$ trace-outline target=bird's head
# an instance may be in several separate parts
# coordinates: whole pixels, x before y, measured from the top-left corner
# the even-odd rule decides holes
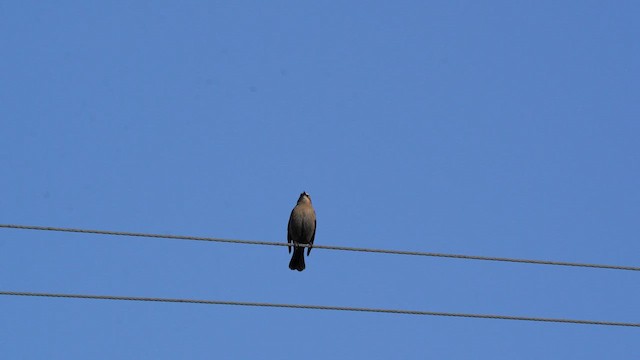
[[[311,203],[311,199],[309,194],[305,192],[302,192],[299,197],[298,201],[297,202],[298,204],[305,203]]]

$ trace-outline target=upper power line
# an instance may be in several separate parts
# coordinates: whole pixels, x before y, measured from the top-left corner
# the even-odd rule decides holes
[[[320,249],[362,252],[394,254],[400,255],[423,256],[462,259],[532,264],[590,268],[633,271],[640,271],[640,267],[602,264],[584,263],[544,260],[469,255],[426,252],[382,249],[321,245],[313,245],[313,248]],[[116,236],[122,236],[156,238],[183,240],[202,241],[257,245],[282,246],[289,246],[289,243],[247,240],[229,239],[209,237],[186,236],[180,235],[170,235],[146,233],[113,231],[85,229],[72,228],[50,227],[26,225],[8,224],[0,224],[0,228],[4,228],[28,230],[54,231],[59,232],[85,233]],[[310,245],[304,244],[299,244],[300,247],[307,247]]]
[[[229,305],[259,307],[288,308],[341,311],[398,314],[412,315],[433,316],[489,319],[506,320],[513,320],[537,322],[577,324],[584,325],[618,326],[623,327],[640,327],[640,323],[618,322],[608,321],[586,320],[559,318],[549,318],[517,316],[486,314],[461,313],[441,312],[372,308],[333,306],[273,303],[208,300],[173,298],[140,297],[126,296],[97,295],[75,294],[47,293],[0,291],[0,295],[61,298],[68,298],[102,300],[136,301],[145,302],[182,303],[217,305]]]

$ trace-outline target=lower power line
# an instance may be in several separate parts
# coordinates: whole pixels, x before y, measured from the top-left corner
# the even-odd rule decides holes
[[[458,313],[423,311],[390,309],[332,306],[270,303],[230,301],[189,299],[122,296],[99,295],[47,293],[4,291],[0,291],[0,295],[13,296],[45,297],[52,298],[66,298],[100,300],[109,300],[168,303],[181,303],[215,305],[228,305],[258,307],[285,308],[342,311],[397,314],[431,316],[471,318],[526,321],[556,323],[563,323],[587,325],[616,326],[627,327],[640,327],[640,323],[587,320],[556,318],[548,318],[516,316],[485,314]]]

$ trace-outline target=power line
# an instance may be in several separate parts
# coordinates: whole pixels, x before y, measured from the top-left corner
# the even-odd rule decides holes
[[[17,296],[63,298],[128,301],[174,303],[181,303],[215,305],[229,305],[255,307],[287,308],[321,310],[382,313],[430,316],[453,317],[524,321],[577,324],[586,325],[618,326],[625,327],[640,327],[640,323],[619,322],[557,318],[548,318],[516,316],[485,314],[459,313],[390,309],[374,308],[352,307],[293,304],[229,301],[169,298],[121,296],[74,294],[49,293],[0,291],[0,295]]]
[[[321,245],[313,245],[313,248],[320,249],[361,252],[393,254],[402,255],[421,256],[488,261],[519,263],[575,267],[617,270],[636,271],[640,271],[640,267],[585,263],[514,258],[496,257],[469,255],[397,250]],[[127,232],[84,229],[10,224],[0,224],[0,228],[64,232],[98,234],[103,235],[157,238],[181,240],[203,241],[257,245],[282,246],[289,246],[289,243],[247,240],[229,239],[221,238],[155,234],[149,233]],[[300,244],[301,247],[310,247],[306,244]]]

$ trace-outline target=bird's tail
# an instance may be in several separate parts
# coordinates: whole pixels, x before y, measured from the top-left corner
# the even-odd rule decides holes
[[[296,247],[295,246],[293,255],[289,264],[289,269],[294,270],[302,271],[305,269],[304,252],[305,247]]]

